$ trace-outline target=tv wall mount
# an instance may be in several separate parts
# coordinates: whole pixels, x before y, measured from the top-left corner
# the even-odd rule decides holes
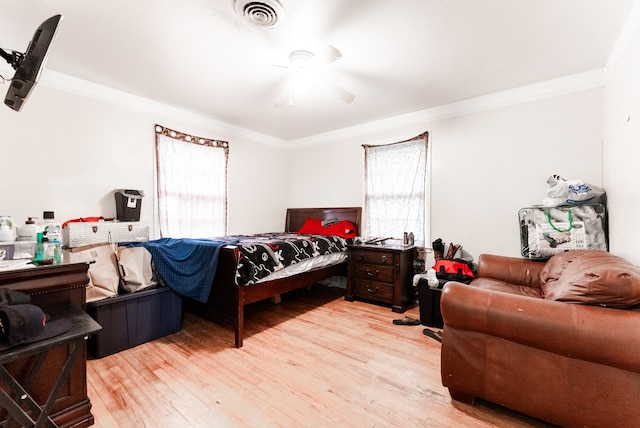
[[[6,60],[10,64],[14,70],[17,70],[20,64],[24,61],[25,54],[17,51],[12,51],[9,53],[2,48],[0,48],[0,56]]]
[[[0,56],[6,60],[12,67],[15,71],[14,76],[10,79],[11,83],[4,100],[5,105],[16,111],[20,111],[23,104],[38,81],[42,70],[44,68],[50,48],[57,31],[59,24],[62,19],[62,15],[55,15],[44,21],[36,30],[27,48],[26,52],[22,52],[11,50],[7,50],[0,48]]]

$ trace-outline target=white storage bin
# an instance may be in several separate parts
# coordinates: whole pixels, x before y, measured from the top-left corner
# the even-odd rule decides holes
[[[73,248],[88,245],[109,242],[115,243],[137,241],[145,241],[149,239],[149,223],[136,221],[137,222],[76,222],[68,223],[63,229],[63,245],[67,248]]]

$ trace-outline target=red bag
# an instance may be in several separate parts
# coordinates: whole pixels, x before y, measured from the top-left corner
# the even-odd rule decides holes
[[[460,260],[439,259],[435,261],[433,268],[436,272],[436,277],[440,280],[455,281],[469,284],[476,276],[474,272],[467,262]]]

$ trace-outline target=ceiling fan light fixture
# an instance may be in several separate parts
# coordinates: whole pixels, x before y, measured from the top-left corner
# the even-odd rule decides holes
[[[317,85],[325,88],[338,97],[345,103],[350,103],[354,101],[355,96],[335,83],[327,76],[322,71],[323,67],[343,57],[339,50],[333,46],[330,45],[319,52],[315,54],[306,50],[298,50],[291,52],[289,58],[290,64],[288,67],[284,66],[279,67],[287,68],[291,70],[290,78],[285,89],[273,105],[277,108],[284,106],[288,98],[288,104],[292,107],[292,96],[294,93],[299,94],[307,94],[313,90]]]
[[[314,71],[309,68],[301,68],[296,70],[295,70],[293,75],[291,79],[291,86],[293,91],[299,94],[306,94],[310,93],[312,89],[316,86],[318,80],[318,76]]]
[[[317,72],[310,66],[309,60],[313,57],[313,53],[303,50],[299,50],[291,53],[290,56],[290,62],[293,73],[290,83],[293,91],[299,94],[308,94],[313,88],[317,84],[318,78]]]

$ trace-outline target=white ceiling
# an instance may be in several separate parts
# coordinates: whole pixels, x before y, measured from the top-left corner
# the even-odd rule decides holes
[[[46,70],[51,70],[190,111],[194,111],[231,124],[285,140],[293,140],[552,79],[604,68],[636,0],[279,0],[286,14],[279,25],[270,29],[254,27],[235,13],[233,0],[111,0],[107,1],[73,0],[0,0],[0,47],[24,52],[37,26],[47,18],[60,12],[64,17],[49,56]],[[283,91],[289,71],[272,64],[287,64],[290,51],[302,49],[316,52],[329,45],[337,47],[344,57],[326,67],[324,72],[336,83],[353,93],[357,98],[349,105],[320,87],[308,95],[294,97],[292,107],[274,108],[274,103]],[[3,63],[0,74],[11,78],[13,70]]]

